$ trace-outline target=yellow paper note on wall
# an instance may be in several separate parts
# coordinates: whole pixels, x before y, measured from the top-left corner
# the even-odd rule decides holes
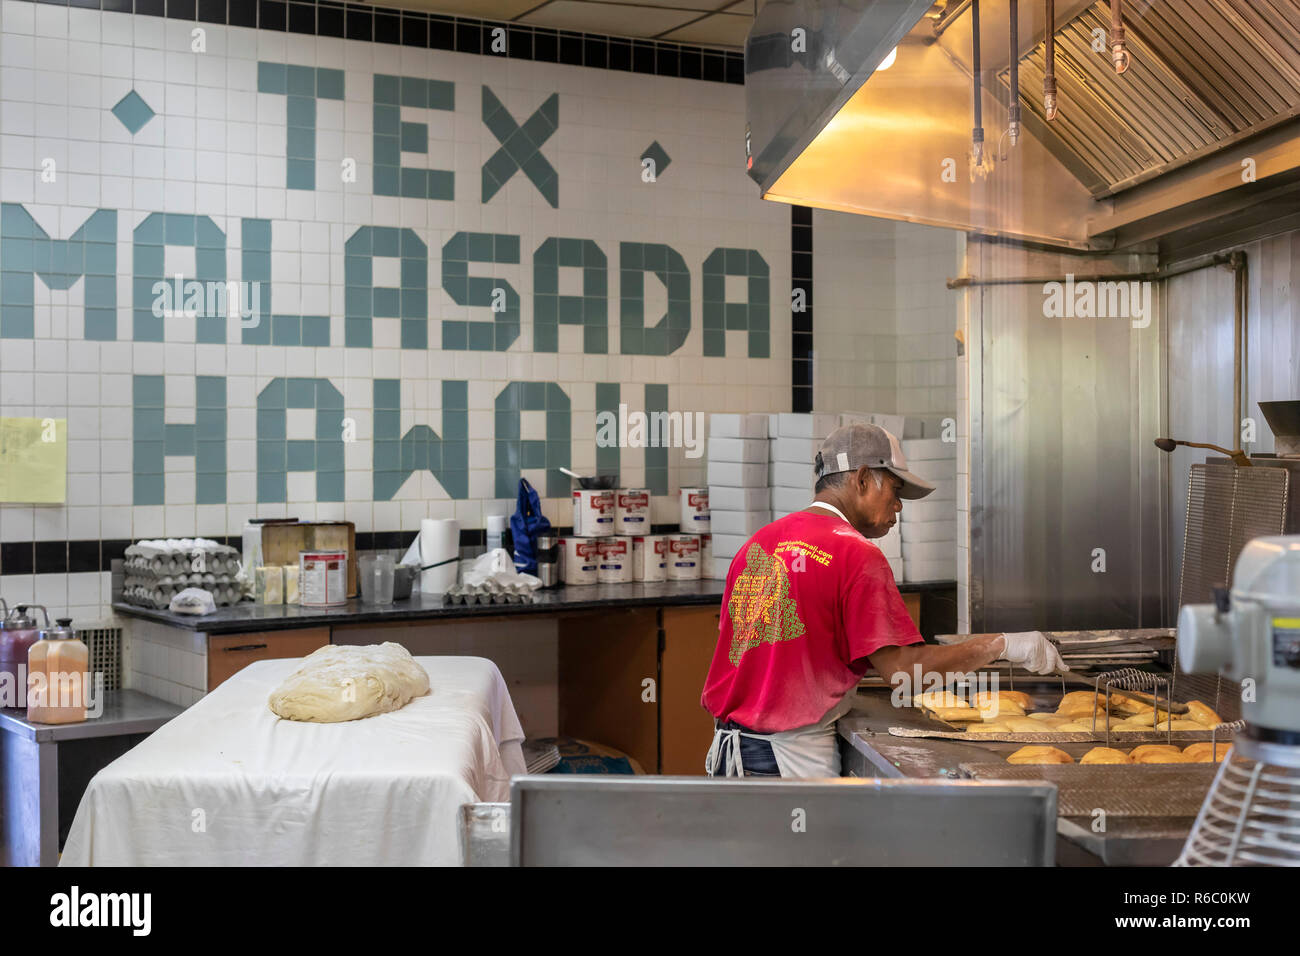
[[[0,502],[43,503],[64,503],[66,499],[67,442],[67,419],[11,417],[0,417]]]

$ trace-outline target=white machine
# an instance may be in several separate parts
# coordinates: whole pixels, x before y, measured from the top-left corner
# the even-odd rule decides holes
[[[1176,865],[1300,865],[1300,535],[1255,538],[1246,545],[1236,562],[1232,591],[1216,590],[1214,605],[1185,605],[1179,615],[1177,643],[1182,670],[1189,673],[1220,673],[1242,683],[1242,714],[1246,722],[1219,770]]]

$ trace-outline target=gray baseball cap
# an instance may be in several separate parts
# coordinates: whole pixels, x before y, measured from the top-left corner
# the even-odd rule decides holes
[[[902,499],[920,499],[934,491],[935,485],[910,472],[898,439],[891,433],[877,425],[858,422],[838,427],[822,442],[815,465],[818,477],[842,472],[855,471],[864,466],[885,469],[905,482],[898,494]]]

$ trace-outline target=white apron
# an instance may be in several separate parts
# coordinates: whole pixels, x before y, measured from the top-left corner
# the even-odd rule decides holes
[[[836,728],[837,721],[851,709],[855,686],[819,721],[801,728],[769,734],[750,733],[735,729],[717,729],[705,762],[705,773],[712,776],[715,768],[720,765],[725,747],[730,757],[726,775],[744,777],[740,738],[745,736],[768,741],[782,777],[801,778],[840,777],[841,767]]]

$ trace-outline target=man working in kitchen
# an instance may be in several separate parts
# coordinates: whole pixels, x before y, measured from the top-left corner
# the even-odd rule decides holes
[[[909,471],[898,440],[880,426],[857,423],[839,427],[824,440],[815,461],[815,501],[807,508],[771,523],[752,535],[731,563],[723,598],[719,640],[704,687],[701,704],[715,717],[715,736],[704,767],[711,776],[838,777],[841,770],[834,723],[849,710],[857,683],[869,666],[893,682],[910,679],[915,667],[927,675],[971,672],[1001,658],[1038,674],[1067,669],[1053,645],[1037,632],[980,637],[952,646],[927,645],[910,619],[884,554],[867,539],[882,537],[896,522],[904,499],[920,499],[936,487]]]

